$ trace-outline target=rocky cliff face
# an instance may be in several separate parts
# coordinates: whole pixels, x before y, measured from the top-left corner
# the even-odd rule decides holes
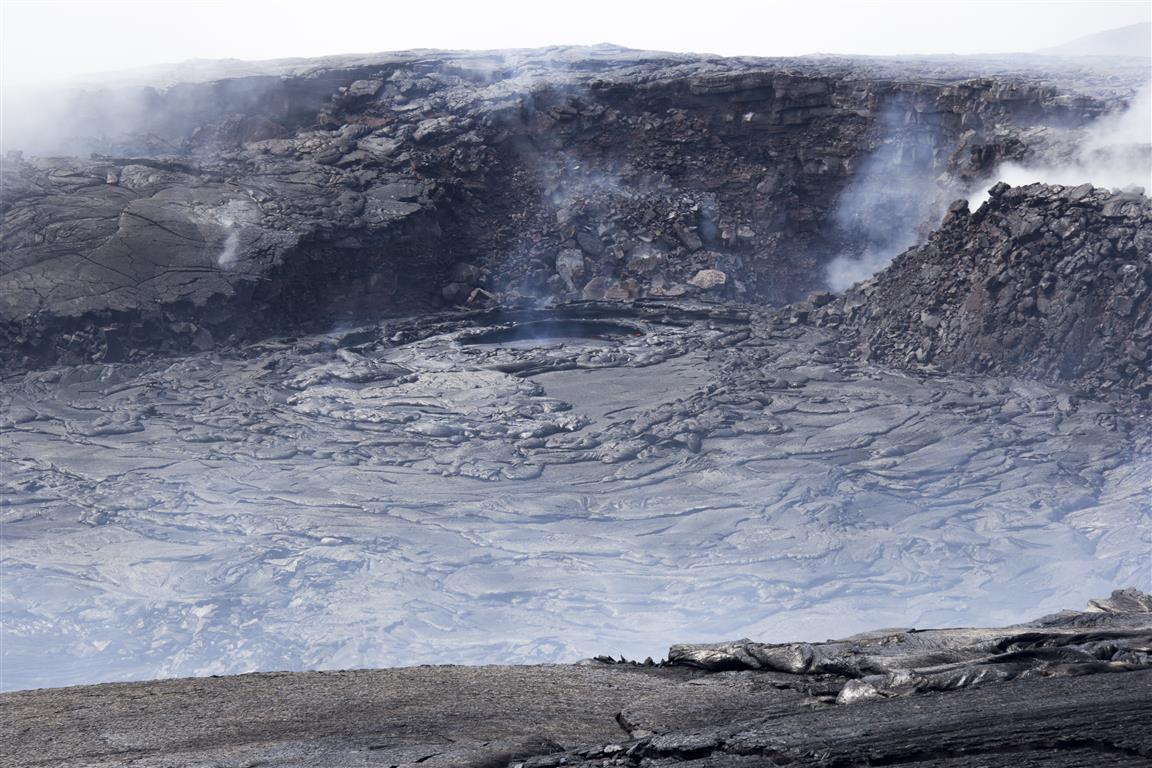
[[[80,93],[55,120],[70,151],[98,149],[89,159],[9,156],[5,161],[0,323],[6,360],[26,364],[128,359],[142,350],[184,351],[275,331],[324,328],[346,321],[442,305],[703,295],[781,303],[823,286],[828,262],[875,248],[898,250],[913,241],[917,226],[934,222],[936,207],[1001,161],[1044,150],[1061,130],[1082,126],[1113,106],[1123,84],[1088,78],[1055,87],[1031,73],[985,64],[888,67],[883,62],[734,60],[598,49],[577,49],[483,55],[427,53],[286,65],[275,73],[150,88]]]
[[[1072,188],[1037,184],[1018,188],[997,185],[988,201],[971,214],[963,201],[954,205],[941,227],[923,245],[908,250],[874,280],[863,284],[823,310],[828,316],[846,316],[846,332],[866,357],[897,366],[969,371],[1073,383],[1095,392],[1115,391],[1146,398],[1152,390],[1149,355],[1152,338],[1152,207],[1146,194],[1112,193],[1088,185]]]

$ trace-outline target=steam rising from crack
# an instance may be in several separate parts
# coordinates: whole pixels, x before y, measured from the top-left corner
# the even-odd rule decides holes
[[[234,223],[230,220],[225,220],[224,225],[230,229],[226,238],[223,249],[217,258],[217,264],[222,268],[226,268],[232,265],[236,260],[239,244],[239,235],[237,231],[231,228]]]
[[[1129,189],[1139,187],[1145,191],[1152,190],[1152,83],[1136,94],[1125,110],[1103,117],[1092,125],[1070,155],[1060,160],[1046,160],[1027,163],[1006,163],[999,168],[990,183],[984,185],[982,193],[973,199],[974,207],[984,202],[988,196],[987,190],[995,183],[1004,182],[1014,186],[1037,182],[1073,186],[1089,182],[1098,187]]]
[[[886,139],[866,160],[840,198],[833,216],[833,223],[842,241],[858,244],[853,250],[840,253],[827,267],[826,278],[830,288],[838,292],[869,277],[887,265],[894,256],[916,243],[920,236],[920,227],[930,219],[941,192],[932,151],[936,138],[934,134],[922,135],[910,141],[900,138],[899,124],[908,114],[907,107],[895,103],[887,109],[881,119]]]
[[[942,188],[937,169],[920,147],[888,138],[865,162],[841,196],[832,219],[843,241],[860,244],[853,250],[839,253],[827,267],[827,284],[832,290],[840,291],[870,277],[888,265],[895,256],[920,241],[924,226],[938,223],[945,191],[964,196],[965,190]],[[981,192],[971,197],[973,209],[988,199],[988,190],[997,182],[1006,182],[1014,186],[1039,182],[1071,186],[1087,183],[1109,188],[1152,190],[1152,84],[1139,91],[1124,110],[1105,116],[1088,127],[1071,146],[1029,163],[1003,163],[991,178],[977,187]],[[898,135],[894,128],[906,110],[894,106],[882,117],[888,136]]]
[[[241,254],[241,229],[246,226],[255,224],[259,218],[259,210],[255,203],[234,199],[228,201],[222,206],[208,214],[209,221],[224,230],[226,234],[221,250],[215,257],[216,265],[222,269],[232,269],[238,261]]]

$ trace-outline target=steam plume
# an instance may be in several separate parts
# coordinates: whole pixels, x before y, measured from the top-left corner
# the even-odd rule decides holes
[[[1047,160],[1028,163],[1006,163],[999,168],[991,181],[972,202],[977,205],[987,199],[987,190],[995,183],[1002,181],[1014,186],[1037,182],[1073,186],[1090,182],[1098,187],[1129,189],[1140,188],[1145,192],[1152,190],[1152,85],[1148,85],[1136,95],[1125,110],[1103,117],[1089,127],[1086,134],[1070,156],[1058,161]]]
[[[933,207],[940,195],[934,158],[935,133],[915,134],[900,130],[908,112],[906,105],[897,103],[890,106],[882,117],[885,140],[868,158],[839,198],[833,217],[833,223],[842,241],[857,244],[856,249],[838,254],[827,267],[827,281],[830,289],[839,291],[867,278],[887,265],[894,256],[917,242],[921,225],[931,216]]]

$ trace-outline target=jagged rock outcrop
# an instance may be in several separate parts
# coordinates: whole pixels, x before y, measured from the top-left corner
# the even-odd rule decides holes
[[[941,227],[925,243],[902,254],[882,273],[820,310],[822,321],[842,322],[846,335],[867,358],[896,366],[1015,375],[1146,398],[1152,393],[1152,202],[1139,192],[1109,192],[1087,184],[1073,188],[1035,184],[1012,188],[999,184],[986,202],[971,214],[963,200],[954,205]]]
[[[1005,630],[982,630],[884,631],[814,647],[835,647],[855,676],[870,660],[903,669],[952,660],[957,667],[952,686],[916,686],[917,672],[909,669],[896,698],[854,695],[869,678],[845,680],[844,668],[774,671],[745,661],[764,652],[746,641],[723,648],[674,646],[670,663],[505,667],[431,667],[173,680],[19,692],[0,695],[4,711],[0,755],[11,768],[84,764],[92,767],[221,764],[308,766],[422,765],[431,768],[554,768],[558,766],[835,766],[854,765],[1109,766],[1146,765],[1152,758],[1152,732],[1142,726],[1152,714],[1149,642],[1152,638],[1152,600],[1135,590],[1124,590],[1086,612],[1069,611]],[[988,666],[1030,668],[1014,679],[985,673]],[[707,672],[697,667],[714,665],[722,656],[730,672]]]
[[[1111,599],[1091,602],[1088,612],[1065,612],[1016,626],[999,629],[881,630],[827,643],[767,644],[746,640],[717,644],[672,646],[668,661],[712,670],[761,669],[799,675],[813,675],[842,679],[836,703],[848,703],[935,690],[948,690],[1021,677],[1046,677],[1138,669],[1150,666],[1152,597],[1132,589],[1115,591]]]
[[[30,355],[32,361],[120,360],[136,349],[203,350],[231,338],[393,311],[428,309],[441,278],[444,258],[437,253],[439,226],[423,205],[429,205],[426,188],[400,177],[377,173],[377,185],[363,194],[352,176],[339,169],[308,162],[278,164],[275,155],[240,166],[226,158],[209,156],[190,160],[135,158],[82,161],[51,159],[4,163],[5,203],[0,308],[5,354],[17,362]]]
[[[57,115],[41,103],[29,112],[65,127],[69,152],[98,151],[91,159],[8,156],[3,163],[3,240],[0,257],[0,352],[9,364],[128,359],[144,350],[186,351],[271,332],[316,328],[430,306],[568,298],[610,299],[695,294],[783,302],[823,285],[823,262],[882,237],[859,222],[873,215],[920,225],[943,189],[965,186],[1003,160],[1042,151],[1062,127],[1082,126],[1120,102],[1128,78],[1031,72],[996,62],[936,63],[726,59],[593,48],[483,54],[419,53],[288,63],[277,71],[169,86],[82,91]],[[881,184],[879,199],[837,216],[840,195],[871,175],[900,175],[906,185]]]

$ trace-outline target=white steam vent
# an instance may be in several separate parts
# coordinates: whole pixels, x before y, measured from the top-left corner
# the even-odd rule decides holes
[[[210,217],[213,223],[223,230],[224,237],[214,261],[222,269],[229,269],[237,263],[241,254],[241,234],[244,227],[259,223],[260,209],[252,200],[232,199],[212,211]]]
[[[916,243],[918,239],[918,228],[930,214],[935,200],[939,197],[938,171],[930,154],[919,151],[914,141],[901,136],[900,132],[908,109],[907,104],[897,103],[888,107],[881,119],[890,138],[874,150],[839,197],[832,221],[838,231],[862,247],[858,251],[838,254],[827,266],[826,279],[831,290],[839,291],[868,278],[888,264],[894,256]]]
[[[973,209],[987,200],[990,187],[1001,181],[1014,186],[1038,182],[1074,186],[1089,182],[1098,187],[1123,189],[1142,188],[1145,193],[1152,190],[1152,85],[1148,85],[1136,95],[1125,110],[1104,117],[1092,124],[1072,155],[1057,161],[1049,160],[1023,164],[1007,163],[1001,166],[993,177],[972,200]]]

